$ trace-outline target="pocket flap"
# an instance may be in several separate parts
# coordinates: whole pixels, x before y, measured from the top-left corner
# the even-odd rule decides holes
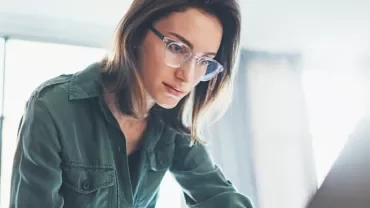
[[[99,189],[108,187],[114,185],[114,167],[93,167],[86,165],[67,164],[63,164],[63,183],[69,188],[77,192],[85,194],[91,193],[96,191]]]

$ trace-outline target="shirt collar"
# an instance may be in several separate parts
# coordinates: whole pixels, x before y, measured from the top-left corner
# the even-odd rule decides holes
[[[83,70],[74,74],[72,77],[70,82],[69,97],[70,100],[75,100],[92,98],[100,96],[102,92],[101,88],[100,69],[100,64],[98,63],[93,63]]]

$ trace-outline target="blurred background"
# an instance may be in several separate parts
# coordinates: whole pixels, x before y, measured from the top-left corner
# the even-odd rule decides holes
[[[310,198],[320,186],[330,168],[359,120],[367,110],[370,86],[370,0],[313,0],[309,1],[265,0],[240,0],[243,21],[242,42],[237,65],[238,72],[234,92],[234,100],[227,114],[205,132],[213,158],[239,190],[250,197],[258,208],[297,208],[304,207]],[[0,108],[1,162],[0,207],[8,207],[12,161],[17,138],[17,127],[24,109],[25,103],[33,89],[46,80],[58,75],[77,72],[91,63],[100,59],[110,47],[114,29],[130,4],[129,0],[0,0]],[[163,181],[157,207],[185,208],[181,189],[169,173]]]

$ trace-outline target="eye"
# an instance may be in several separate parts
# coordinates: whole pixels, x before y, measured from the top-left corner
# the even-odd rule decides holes
[[[174,43],[173,43],[169,45],[168,48],[172,53],[179,53],[183,54],[184,52],[183,47],[178,44]]]
[[[208,60],[204,59],[200,59],[198,63],[203,66],[208,66],[209,62]]]

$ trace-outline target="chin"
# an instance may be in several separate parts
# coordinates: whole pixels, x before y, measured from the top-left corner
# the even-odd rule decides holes
[[[163,108],[166,109],[172,109],[176,107],[178,103],[179,102],[173,103],[163,103],[157,102],[157,106],[158,105]]]
[[[176,107],[179,102],[180,101],[172,98],[168,98],[162,99],[164,98],[156,100],[156,104],[165,109],[171,109]]]

